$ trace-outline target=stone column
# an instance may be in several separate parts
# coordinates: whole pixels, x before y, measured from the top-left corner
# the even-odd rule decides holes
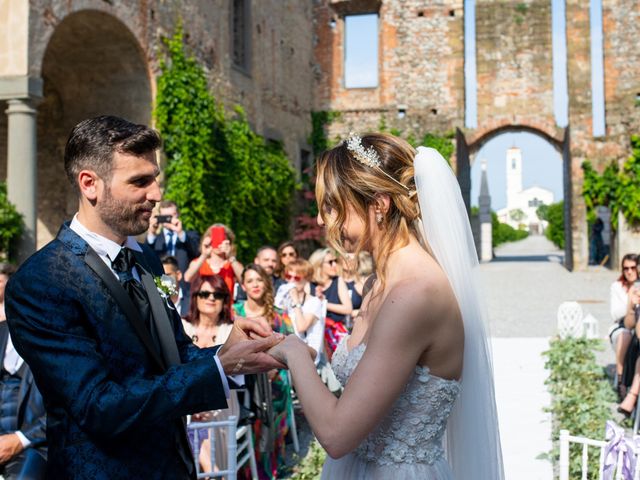
[[[37,161],[37,155],[36,112],[35,105],[42,96],[42,78],[26,76],[0,77],[0,100],[7,100],[8,136],[7,163],[7,186],[9,199],[23,216],[25,230],[18,246],[18,261],[22,261],[36,250],[36,231],[37,185],[36,181]]]
[[[22,261],[36,251],[37,208],[37,147],[36,112],[31,98],[22,98],[7,100],[8,107],[6,111],[8,118],[7,181],[8,199],[23,216],[24,224],[24,231],[18,246],[18,262]]]

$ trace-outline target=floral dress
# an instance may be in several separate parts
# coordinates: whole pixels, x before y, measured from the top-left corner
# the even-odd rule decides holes
[[[253,376],[255,381],[253,389],[257,396],[262,398],[262,405],[257,405],[256,419],[254,426],[254,441],[260,478],[273,479],[279,478],[279,471],[284,466],[285,450],[285,439],[292,421],[289,414],[293,412],[292,405],[291,386],[287,370],[278,370],[270,374],[260,374]],[[294,330],[291,320],[282,310],[276,308],[271,325],[273,331],[284,334],[293,334]],[[238,303],[234,305],[234,314],[246,318],[245,303]]]

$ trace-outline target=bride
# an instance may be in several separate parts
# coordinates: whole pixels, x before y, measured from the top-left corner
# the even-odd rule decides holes
[[[269,352],[290,368],[296,390],[311,428],[328,454],[322,479],[416,479],[501,480],[503,473],[491,367],[481,309],[474,285],[474,267],[478,265],[476,253],[458,183],[446,161],[433,149],[419,147],[417,152],[406,142],[389,134],[372,134],[361,138],[352,133],[344,143],[324,153],[318,161],[316,193],[319,210],[318,223],[326,226],[328,242],[341,252],[369,250],[376,260],[376,272],[351,335],[343,340],[333,356],[332,367],[345,388],[339,399],[333,396],[320,380],[304,343],[291,335]]]

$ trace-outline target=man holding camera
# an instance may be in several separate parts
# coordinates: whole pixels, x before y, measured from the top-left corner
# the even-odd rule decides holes
[[[165,200],[159,203],[159,214],[152,217],[147,235],[146,242],[158,255],[161,258],[168,255],[176,258],[181,273],[184,274],[191,260],[199,256],[199,244],[200,240],[198,232],[192,231],[185,231],[179,216],[179,212],[177,206],[174,202]]]

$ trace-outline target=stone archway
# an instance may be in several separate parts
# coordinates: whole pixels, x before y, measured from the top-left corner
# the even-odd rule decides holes
[[[456,129],[456,162],[457,172],[463,196],[468,209],[470,209],[471,173],[472,160],[481,147],[494,138],[504,133],[515,132],[526,132],[531,133],[548,142],[560,154],[563,164],[563,188],[564,210],[565,246],[565,267],[569,270],[573,270],[574,266],[572,206],[572,186],[570,140],[570,131],[569,127],[562,129],[553,125],[543,125],[498,123],[487,125],[481,129],[466,132]]]
[[[136,122],[149,124],[151,116],[152,94],[147,61],[137,40],[125,24],[111,14],[95,10],[83,10],[68,15],[56,28],[48,43],[42,63],[41,75],[43,80],[44,96],[38,108],[38,222],[37,240],[39,248],[52,239],[63,221],[70,218],[77,209],[77,200],[64,174],[63,153],[68,134],[75,124],[84,119],[103,114],[117,115]]]

